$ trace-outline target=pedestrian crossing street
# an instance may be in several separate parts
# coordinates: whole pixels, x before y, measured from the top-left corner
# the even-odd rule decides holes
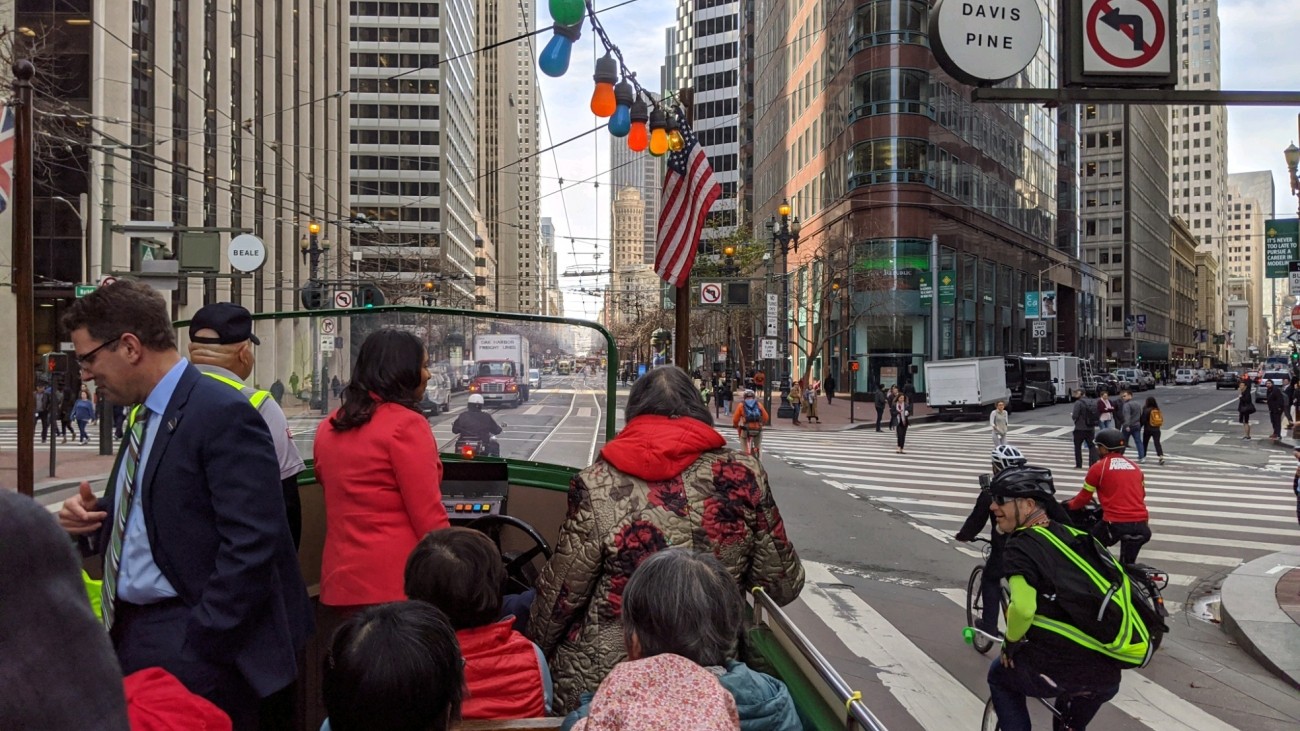
[[[1171,580],[1165,594],[1171,608],[1177,608],[1198,592],[1208,593],[1224,574],[1244,562],[1300,544],[1300,532],[1291,480],[1296,461],[1289,450],[1279,450],[1269,458],[1269,468],[1259,469],[1190,456],[1167,454],[1167,465],[1157,465],[1154,453],[1143,463],[1153,538],[1141,551],[1140,560],[1169,572]],[[978,475],[990,472],[989,455],[993,445],[986,425],[920,424],[909,429],[905,454],[897,454],[894,433],[865,430],[835,432],[765,431],[763,439],[764,460],[778,459],[857,498],[870,500],[883,510],[905,513],[917,529],[948,543],[972,508],[978,489]],[[1062,437],[1057,427],[1013,427],[1008,441],[1026,454],[1031,464],[1052,468],[1061,499],[1072,497],[1080,490],[1086,470],[1074,468],[1072,441]],[[959,544],[957,548],[978,559],[980,553]],[[734,433],[720,429],[734,444]]]
[[[56,450],[71,450],[81,452],[98,453],[99,428],[99,424],[87,425],[88,444],[84,445],[79,444],[79,433],[74,422],[73,433],[65,444],[60,436],[56,446]],[[6,420],[0,423],[0,451],[16,451],[18,438],[18,427],[15,421]],[[42,442],[39,422],[36,426],[35,439],[35,448],[38,453],[49,449],[49,441]]]

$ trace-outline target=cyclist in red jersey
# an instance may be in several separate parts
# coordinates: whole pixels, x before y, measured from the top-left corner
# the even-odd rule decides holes
[[[1149,516],[1145,501],[1145,485],[1144,474],[1138,465],[1124,456],[1125,438],[1118,429],[1104,429],[1096,435],[1095,443],[1101,458],[1088,470],[1082,490],[1066,504],[1067,510],[1076,511],[1087,505],[1095,496],[1102,506],[1104,519],[1092,532],[1107,547],[1120,543],[1120,562],[1127,565],[1135,563],[1141,547],[1150,540]]]

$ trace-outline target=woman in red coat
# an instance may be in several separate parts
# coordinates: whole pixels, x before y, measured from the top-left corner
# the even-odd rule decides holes
[[[424,345],[410,332],[387,329],[372,333],[362,344],[351,379],[342,393],[343,405],[320,425],[314,447],[316,476],[324,491],[326,529],[321,572],[321,603],[349,609],[405,599],[403,575],[406,558],[427,532],[450,526],[439,489],[443,470],[430,425],[417,406],[430,377]]]

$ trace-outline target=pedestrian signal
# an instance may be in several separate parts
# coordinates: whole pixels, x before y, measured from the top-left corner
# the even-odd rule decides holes
[[[849,370],[852,372],[856,372],[860,370],[860,365],[858,361],[853,361],[849,363]]]

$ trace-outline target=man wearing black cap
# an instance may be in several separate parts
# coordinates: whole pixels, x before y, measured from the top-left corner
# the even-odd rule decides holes
[[[124,443],[101,499],[85,481],[57,515],[65,531],[82,541],[83,550],[104,556],[102,615],[124,674],[160,666],[180,679],[190,691],[209,699],[230,716],[235,730],[258,728],[259,701],[292,684],[314,620],[278,490],[279,469],[267,424],[240,393],[200,373],[179,355],[165,300],[147,285],[124,279],[77,300],[62,317],[84,382],[92,380],[110,403],[131,407]]]
[[[190,344],[188,350],[191,362],[203,373],[240,391],[259,412],[267,424],[275,444],[286,511],[295,548],[299,545],[301,532],[301,506],[296,477],[306,466],[292,439],[287,420],[280,406],[269,392],[249,387],[245,381],[251,376],[255,360],[252,345],[261,345],[253,331],[251,313],[235,303],[224,302],[206,305],[195,314],[190,323]]]

